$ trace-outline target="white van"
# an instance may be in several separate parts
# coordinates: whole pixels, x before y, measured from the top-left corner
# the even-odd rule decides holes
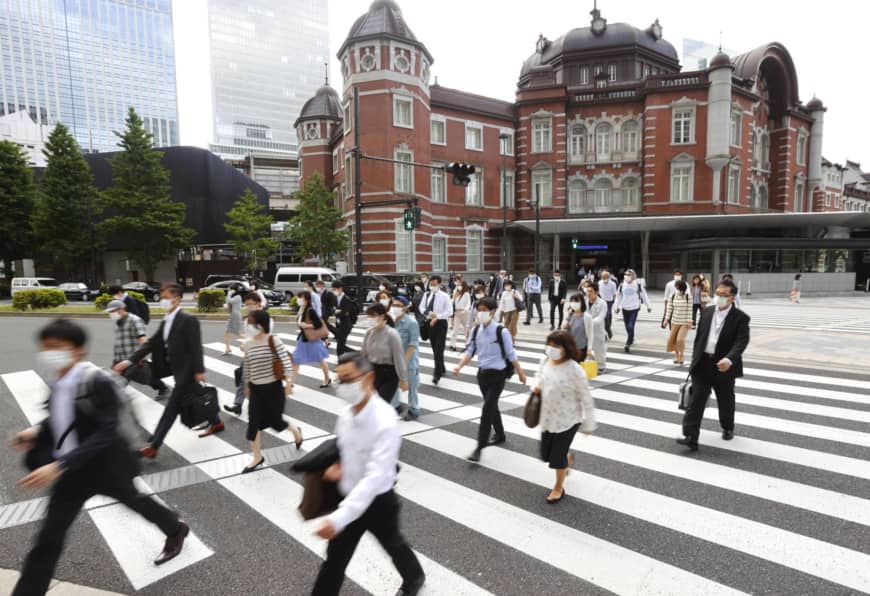
[[[47,289],[56,289],[58,286],[58,281],[52,278],[36,277],[27,278],[24,277],[20,278],[13,278],[11,285],[11,295],[15,295],[17,292],[26,290]]]
[[[281,267],[277,269],[274,285],[276,291],[283,292],[288,295],[295,295],[304,290],[303,283],[307,281],[314,282],[321,280],[329,287],[333,281],[338,280],[341,276],[335,270],[327,268],[311,267]]]

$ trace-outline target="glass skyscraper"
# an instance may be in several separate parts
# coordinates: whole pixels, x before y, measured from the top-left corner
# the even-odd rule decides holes
[[[214,131],[212,151],[226,157],[237,157],[255,153],[296,154],[297,141],[293,123],[298,116],[304,103],[324,82],[328,57],[328,0],[208,0]]]
[[[122,131],[128,107],[134,107],[154,136],[156,146],[177,145],[179,137],[177,110],[171,0],[0,0],[0,115],[25,110],[37,124],[53,125],[59,121],[68,126],[85,151],[115,150],[117,139],[112,131]]]

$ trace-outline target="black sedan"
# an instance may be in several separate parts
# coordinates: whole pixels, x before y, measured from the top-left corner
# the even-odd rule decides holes
[[[57,289],[63,291],[68,301],[89,301],[93,300],[99,295],[99,291],[89,289],[87,285],[81,282],[67,282],[58,285]]]
[[[130,282],[122,286],[124,290],[137,292],[143,295],[148,302],[159,302],[160,298],[160,289],[158,285],[142,282]]]
[[[279,306],[287,299],[283,293],[276,291],[263,282],[257,287],[263,294],[267,301],[268,306]],[[203,288],[209,290],[219,289],[227,292],[231,287],[238,285],[242,286],[244,293],[251,290],[250,284],[244,280],[227,280],[214,283]]]

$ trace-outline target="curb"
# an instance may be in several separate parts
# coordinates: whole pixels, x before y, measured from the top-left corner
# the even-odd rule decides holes
[[[0,318],[7,317],[36,318],[69,318],[92,319],[102,319],[106,317],[105,313],[99,312],[62,313],[31,311],[23,311],[21,312],[0,312]],[[188,310],[187,312],[202,320],[211,321],[226,321],[228,317],[224,314],[205,314],[192,312]],[[280,322],[296,322],[296,315],[284,314],[272,315],[273,319]],[[152,314],[151,320],[162,320],[165,315],[159,314]]]
[[[53,579],[50,584],[47,592],[48,596],[123,596],[123,594],[101,590],[89,587]],[[0,569],[0,593],[7,594],[11,594],[13,588],[19,577],[19,572],[15,570],[5,569]]]

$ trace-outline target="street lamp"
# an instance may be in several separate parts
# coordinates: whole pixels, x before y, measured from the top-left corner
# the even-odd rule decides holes
[[[530,206],[535,209],[535,219],[534,252],[534,265],[536,273],[540,275],[539,258],[540,230],[540,185],[534,185],[534,198],[528,201]]]
[[[508,207],[507,202],[508,198],[507,191],[506,160],[506,146],[507,140],[511,137],[506,133],[499,134],[500,145],[500,149],[502,157],[502,195],[503,219],[502,242],[502,251],[501,270],[507,270],[507,219]]]

